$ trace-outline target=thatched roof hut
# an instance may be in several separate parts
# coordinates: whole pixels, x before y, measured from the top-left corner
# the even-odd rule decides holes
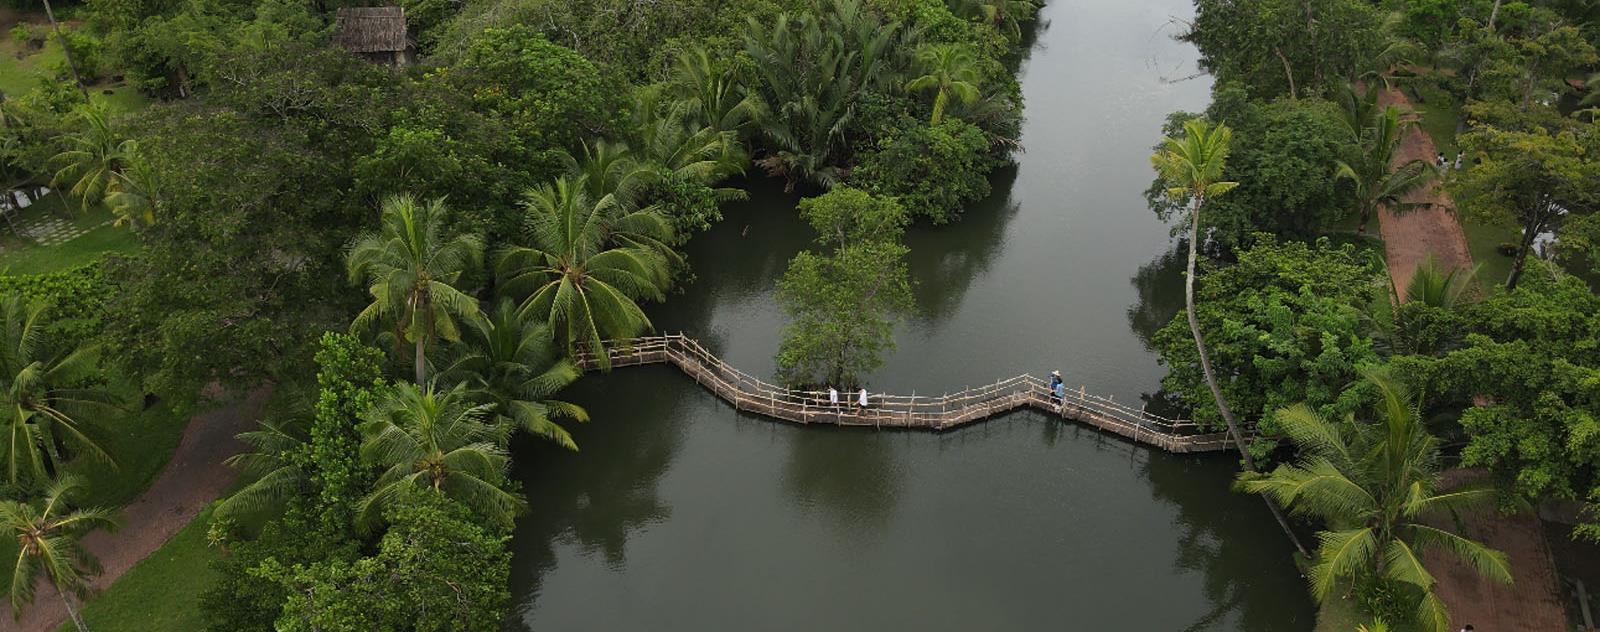
[[[403,7],[395,6],[381,7],[342,7],[337,10],[333,38],[335,44],[357,55],[375,63],[399,66],[409,65],[414,61],[415,46],[408,34]]]

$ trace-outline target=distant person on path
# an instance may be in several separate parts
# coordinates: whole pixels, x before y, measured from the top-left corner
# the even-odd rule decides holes
[[[1436,166],[1441,169],[1448,169],[1448,164],[1447,159],[1445,154],[1442,151],[1438,153],[1436,160]]]
[[[1058,369],[1051,372],[1049,380],[1049,388],[1053,402],[1059,404],[1061,400],[1063,388],[1063,381]]]
[[[1464,154],[1459,151],[1454,161],[1454,169],[1459,171],[1463,168],[1464,160]]]
[[[866,388],[861,388],[859,392],[858,401],[858,408],[864,409],[868,407],[868,394]]]
[[[1469,624],[1464,626],[1461,630],[1461,632],[1474,632],[1475,629],[1473,625]]]
[[[1058,412],[1064,410],[1064,404],[1065,388],[1064,383],[1058,381],[1052,389],[1052,396],[1058,408]]]
[[[836,409],[839,407],[840,400],[839,399],[839,393],[837,389],[830,385],[828,388],[829,402],[832,407]]]

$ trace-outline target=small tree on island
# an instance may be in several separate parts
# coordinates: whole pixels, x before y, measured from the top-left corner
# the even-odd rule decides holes
[[[777,300],[792,320],[786,328],[777,358],[780,377],[791,384],[853,384],[861,375],[882,365],[881,352],[894,348],[893,327],[896,321],[914,308],[906,260],[907,248],[898,242],[907,221],[905,211],[894,198],[876,197],[850,187],[838,187],[826,194],[800,202],[800,212],[819,233],[818,243],[835,249],[828,255],[807,251],[799,253],[778,283]]]

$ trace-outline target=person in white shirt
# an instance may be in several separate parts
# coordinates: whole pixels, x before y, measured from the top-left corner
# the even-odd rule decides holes
[[[829,385],[828,391],[829,397],[829,402],[832,407],[838,408],[840,402],[839,397],[839,393],[837,389]]]
[[[868,405],[868,394],[866,389],[862,388],[859,392],[858,403],[858,407],[865,409]]]

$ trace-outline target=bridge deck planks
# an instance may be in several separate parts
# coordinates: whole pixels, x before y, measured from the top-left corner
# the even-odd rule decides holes
[[[608,345],[607,352],[612,368],[665,363],[676,367],[718,397],[732,404],[736,409],[794,423],[924,429],[938,431],[955,428],[1026,407],[1085,424],[1134,441],[1176,453],[1206,452],[1232,449],[1232,445],[1225,432],[1206,432],[1190,421],[1166,419],[1085,393],[1084,389],[1068,392],[1063,405],[1055,403],[1042,380],[1024,375],[954,394],[935,397],[878,394],[870,397],[868,408],[854,407],[854,394],[840,394],[846,403],[831,407],[822,393],[793,390],[771,385],[731,367],[692,339],[678,334],[619,341]],[[599,368],[599,361],[591,354],[579,353],[578,364],[585,369]]]

